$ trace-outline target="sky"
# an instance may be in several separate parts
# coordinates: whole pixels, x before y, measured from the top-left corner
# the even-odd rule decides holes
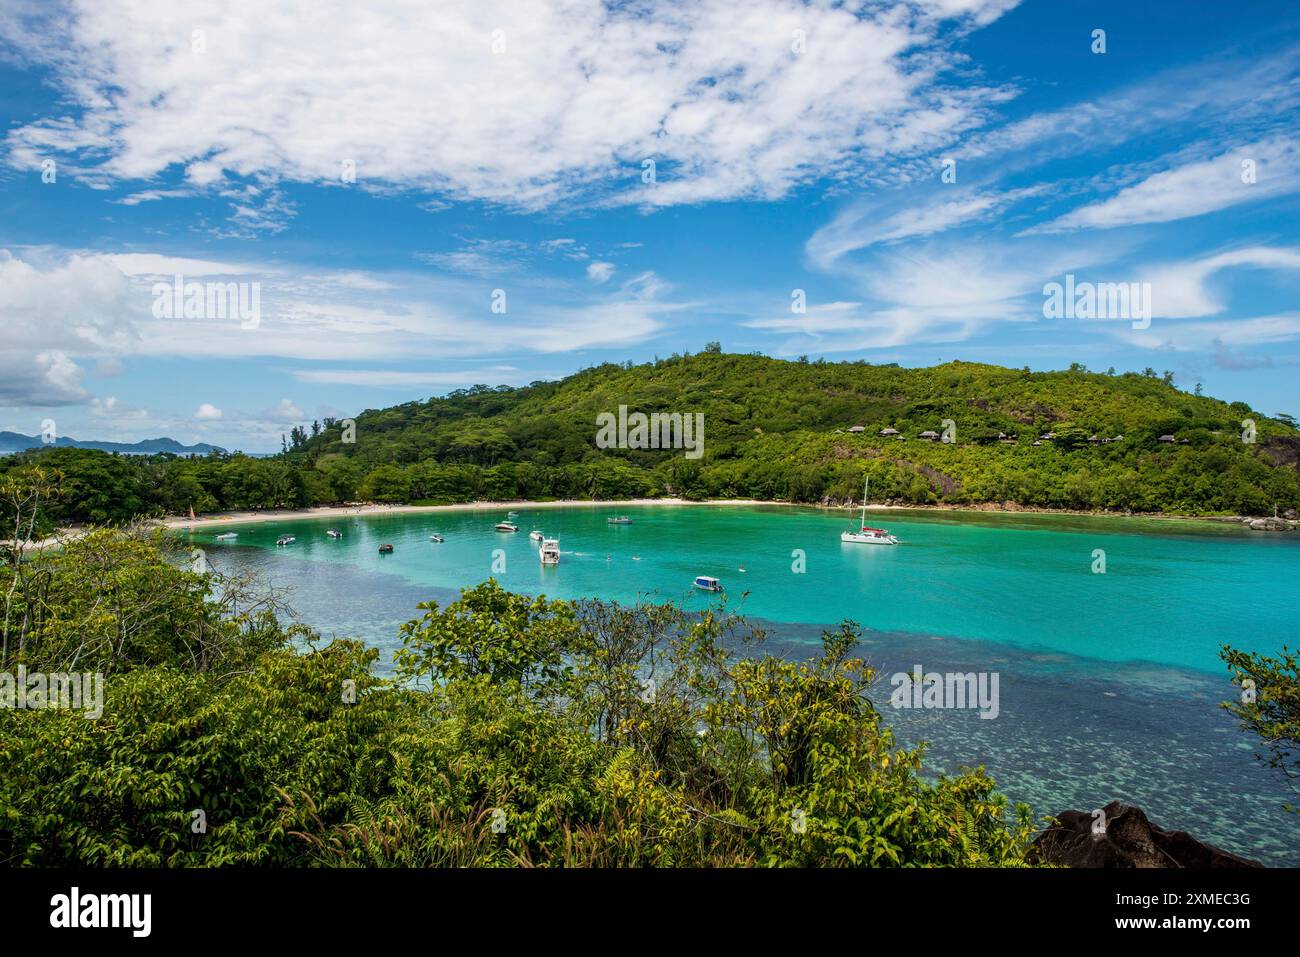
[[[792,0],[563,0],[206,2],[0,0],[0,429],[36,435],[52,419],[60,436],[122,441],[161,436],[255,452],[275,451],[291,427],[467,388],[553,379],[605,361],[645,361],[720,343],[725,351],[922,366],[959,359],[1021,367],[1172,371],[1178,387],[1295,415],[1300,338],[1300,7],[1288,2],[927,0],[829,3]],[[1132,291],[1099,314],[1048,308],[1052,286]]]

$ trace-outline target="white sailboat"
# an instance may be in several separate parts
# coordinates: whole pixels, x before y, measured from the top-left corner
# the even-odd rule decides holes
[[[865,517],[869,487],[869,476],[864,485],[864,497],[859,528],[855,530],[847,530],[841,533],[841,542],[846,543],[890,545],[898,545],[898,540],[891,534],[887,530],[866,526]]]

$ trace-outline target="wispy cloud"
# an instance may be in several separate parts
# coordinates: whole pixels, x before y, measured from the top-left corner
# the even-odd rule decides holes
[[[1106,199],[1085,205],[1049,222],[1025,231],[1027,235],[1084,228],[1103,229],[1139,224],[1168,222],[1217,211],[1243,203],[1255,202],[1300,191],[1300,176],[1297,172],[1300,149],[1293,140],[1277,139],[1235,149],[1201,161],[1186,163],[1152,175]]]

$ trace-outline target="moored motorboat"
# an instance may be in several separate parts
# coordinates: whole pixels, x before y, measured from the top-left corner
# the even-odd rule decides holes
[[[545,538],[542,532],[538,530],[533,530],[535,531],[531,531],[529,536],[531,540],[537,541],[541,541]]]
[[[296,541],[295,536],[289,535],[285,535],[276,540],[276,546],[285,546],[291,544]]]
[[[332,539],[342,539],[342,533],[334,529],[329,529],[326,533],[327,536]]]
[[[379,546],[378,551],[381,554],[389,554],[393,552],[394,548],[395,547],[391,544],[386,543]]]
[[[540,560],[543,565],[552,565],[559,564],[560,560],[560,551],[558,539],[547,539],[543,538],[539,550],[539,556]]]
[[[440,534],[435,532],[430,535],[430,541],[434,543],[444,543],[444,537]]]
[[[222,541],[232,540],[238,538],[238,532],[228,532],[226,533],[218,534],[215,540]]]
[[[623,516],[611,516],[607,518],[607,523],[614,525],[625,525],[632,524],[632,519],[625,515]]]
[[[719,592],[723,591],[722,583],[716,578],[709,576],[697,576],[694,581],[695,587],[705,591],[714,592]]]
[[[503,521],[495,524],[495,530],[499,532],[505,532],[512,533],[518,531],[518,526],[511,522],[507,521]]]

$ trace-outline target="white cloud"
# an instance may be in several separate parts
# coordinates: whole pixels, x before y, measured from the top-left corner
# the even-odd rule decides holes
[[[581,195],[652,205],[785,195],[794,185],[880,159],[930,149],[977,125],[994,93],[971,86],[945,87],[938,78],[957,59],[947,51],[965,27],[988,23],[1015,0],[933,0],[882,7],[867,0],[809,4],[793,0],[730,0],[698,5],[659,0],[624,6],[592,0],[513,0],[379,7],[342,0],[318,0],[308,18],[252,0],[197,0],[183,5],[137,0],[73,0],[73,13],[53,12],[36,29],[1,20],[8,41],[34,62],[48,67],[74,108],[9,131],[9,162],[27,169],[46,155],[71,153],[82,166],[76,172],[100,183],[147,180],[181,167],[192,189],[235,189],[253,183],[259,193],[234,198],[238,228],[273,229],[291,210],[273,184],[289,181],[342,185],[342,163],[352,161],[359,188],[401,188],[535,209]],[[646,157],[657,162],[657,184],[644,189],[639,174]],[[195,27],[204,30],[205,52],[191,49]],[[804,52],[794,50],[795,31],[803,31]]]
[[[1137,224],[1167,222],[1221,210],[1235,205],[1300,191],[1300,177],[1295,172],[1300,150],[1293,141],[1275,140],[1226,152],[1212,158],[1184,164],[1152,175],[1105,200],[1084,206],[1028,232],[1048,232],[1084,228],[1106,229]],[[1245,181],[1245,162],[1253,163],[1253,181]]]
[[[133,407],[121,402],[115,395],[105,397],[96,397],[91,400],[89,410],[91,415],[100,418],[115,420],[142,420],[148,418],[148,410]]]
[[[246,274],[253,271],[253,266],[151,253],[107,253],[96,258],[116,268],[129,277],[171,277],[179,273],[188,278],[207,276],[229,276]]]
[[[1300,270],[1300,248],[1254,246],[1213,255],[1194,260],[1148,267],[1140,271],[1140,280],[1151,283],[1152,314],[1157,317],[1172,318],[1193,318],[1220,313],[1227,307],[1218,293],[1210,288],[1209,280],[1222,270],[1233,268],[1253,268],[1277,270]]]
[[[85,401],[90,397],[80,384],[81,372],[76,357],[107,357],[130,348],[137,342],[131,319],[133,309],[131,283],[120,271],[95,257],[73,256],[57,263],[40,261],[44,254],[32,255],[33,263],[15,258],[6,250],[0,250],[0,405],[51,406]]]
[[[194,414],[194,418],[201,421],[212,421],[219,420],[223,418],[222,410],[211,404],[205,402],[200,405]]]
[[[460,250],[435,253],[416,253],[414,259],[450,272],[465,274],[484,278],[499,277],[519,269],[528,250],[527,244],[513,240],[480,240],[469,243]]]
[[[1229,347],[1255,346],[1275,344],[1300,340],[1300,311],[1248,318],[1163,324],[1141,332],[1121,332],[1124,338],[1144,348],[1182,351],[1213,351],[1222,356]]]
[[[1022,200],[1041,194],[1045,188],[1040,186],[1004,191],[960,188],[939,182],[929,182],[927,191],[918,196],[918,186],[901,187],[884,197],[851,205],[814,233],[806,243],[805,249],[810,261],[819,269],[832,269],[843,256],[873,245],[926,237],[960,226],[983,221]]]
[[[268,421],[280,423],[285,422],[296,422],[304,419],[304,412],[288,398],[284,398],[275,406],[262,412],[262,418]]]
[[[493,366],[459,371],[425,371],[334,369],[295,370],[292,374],[297,381],[315,384],[336,384],[371,387],[407,388],[425,386],[437,388],[481,384],[513,384],[520,381],[521,371],[514,366]]]
[[[586,271],[588,278],[597,283],[603,283],[609,280],[613,275],[615,271],[615,267],[613,263],[601,261],[597,261],[588,264]]]

